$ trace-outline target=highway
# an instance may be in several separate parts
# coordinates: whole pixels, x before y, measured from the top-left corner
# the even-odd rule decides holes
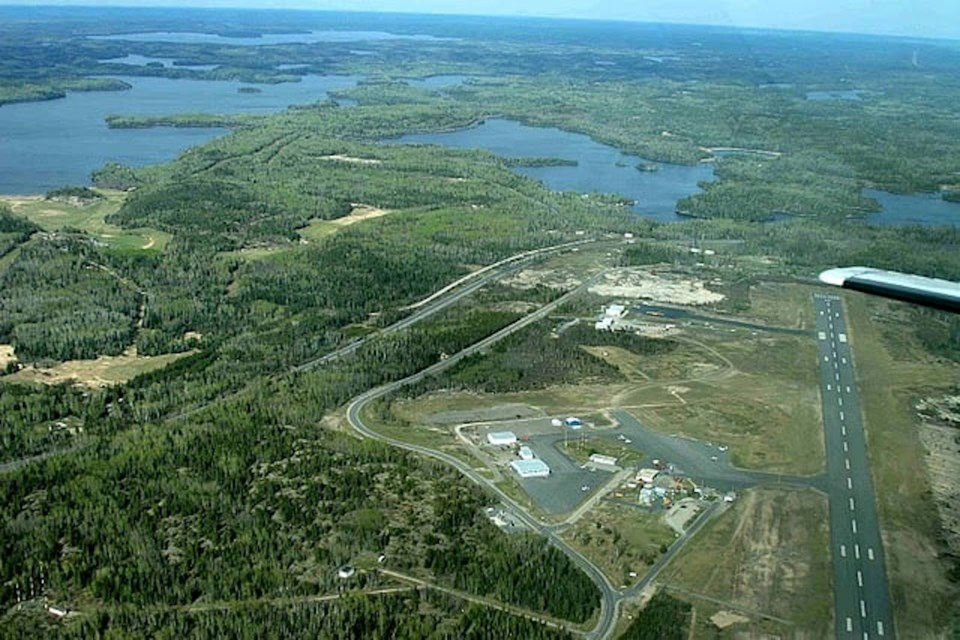
[[[417,373],[366,392],[356,397],[348,406],[346,415],[350,424],[361,436],[381,441],[392,446],[438,459],[455,468],[472,481],[494,493],[511,513],[515,517],[532,530],[544,536],[582,569],[598,587],[601,593],[601,611],[595,627],[587,636],[591,638],[608,638],[615,628],[621,595],[599,568],[588,559],[561,539],[551,528],[530,515],[522,506],[471,467],[459,459],[446,453],[381,435],[370,428],[362,418],[363,408],[372,401],[425,377],[445,370],[466,357],[482,350],[523,328],[542,319],[573,297],[580,294],[602,274],[598,274],[575,289],[506,327],[451,356]]]
[[[827,468],[830,521],[830,541],[834,572],[835,631],[837,639],[893,638],[895,633],[882,543],[862,421],[852,355],[841,300],[837,296],[816,294],[814,299]]]
[[[306,371],[355,352],[369,340],[403,330],[431,316],[498,279],[552,253],[568,250],[596,240],[586,239],[546,247],[517,254],[469,274],[446,286],[420,301],[408,306],[407,309],[417,309],[414,313],[379,331],[354,341],[334,351],[291,368],[293,372]]]

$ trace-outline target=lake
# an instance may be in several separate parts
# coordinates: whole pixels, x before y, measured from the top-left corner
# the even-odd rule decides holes
[[[304,104],[326,98],[328,91],[355,86],[360,77],[309,75],[297,83],[257,85],[262,93],[250,94],[237,92],[243,83],[232,81],[210,81],[140,77],[120,77],[133,86],[132,90],[117,92],[72,92],[63,99],[0,106],[0,194],[26,194],[43,193],[63,185],[88,185],[90,172],[110,162],[139,166],[170,161],[188,147],[203,143],[226,132],[218,128],[108,129],[104,120],[109,115],[167,115],[188,112],[194,113],[249,114],[277,112],[292,104]]]
[[[953,226],[960,226],[960,204],[943,200],[939,193],[899,195],[874,189],[864,189],[864,195],[876,199],[882,206],[882,212],[869,214],[865,219],[869,224],[899,226],[911,225],[932,226],[948,225]]]
[[[698,182],[713,180],[713,165],[701,164],[691,166],[657,163],[658,171],[639,171],[636,166],[647,161],[639,157],[623,153],[613,147],[596,142],[586,135],[568,132],[553,128],[533,127],[505,119],[491,119],[476,127],[445,133],[408,135],[390,142],[434,144],[458,148],[481,148],[504,157],[539,157],[577,160],[578,166],[516,167],[515,172],[538,180],[551,189],[619,194],[635,201],[634,211],[660,221],[677,221],[690,219],[675,215],[676,204],[679,199],[699,191]]]

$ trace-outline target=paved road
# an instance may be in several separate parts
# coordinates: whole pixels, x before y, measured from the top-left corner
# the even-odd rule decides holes
[[[411,376],[368,391],[358,396],[347,407],[347,418],[351,426],[362,436],[382,441],[392,446],[438,459],[455,468],[476,484],[483,486],[495,494],[514,516],[532,530],[544,536],[582,569],[598,587],[601,593],[601,610],[596,626],[587,636],[591,638],[608,638],[615,629],[621,596],[603,572],[587,558],[564,541],[548,527],[532,516],[519,504],[470,466],[459,459],[444,452],[381,435],[370,428],[362,418],[362,410],[368,403],[427,376],[443,371],[461,360],[490,346],[521,329],[542,319],[573,297],[578,295],[595,281],[600,274],[588,280],[574,290],[504,328],[457,353]]]
[[[882,544],[851,353],[841,300],[837,296],[817,294],[814,299],[827,463],[831,552],[834,569],[835,629],[837,638],[847,639],[892,638],[895,632]]]

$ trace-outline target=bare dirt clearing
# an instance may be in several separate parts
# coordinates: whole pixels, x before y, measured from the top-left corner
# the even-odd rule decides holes
[[[658,274],[648,269],[629,267],[609,270],[588,290],[592,293],[608,297],[650,300],[654,302],[687,305],[706,305],[724,300],[724,295],[707,289],[703,281],[670,274]]]
[[[940,515],[945,541],[953,554],[960,555],[960,494],[960,396],[944,396],[924,399],[917,403],[916,408],[922,420],[919,431],[920,439],[927,451],[926,465],[935,501]]]
[[[382,164],[382,161],[378,159],[353,157],[341,154],[330,154],[332,155],[322,156],[319,158],[325,160],[330,160],[349,163],[367,165],[378,165]]]
[[[338,226],[348,226],[366,220],[383,216],[389,214],[390,210],[383,209],[368,205],[356,203],[351,203],[352,209],[349,215],[329,221],[332,224]]]
[[[178,359],[193,354],[195,350],[179,353],[156,356],[138,356],[134,347],[120,356],[101,356],[94,360],[80,360],[64,362],[49,368],[40,368],[29,366],[1,379],[12,382],[29,382],[53,385],[66,382],[92,388],[104,387],[125,382],[140,374],[161,368]]]
[[[525,290],[540,286],[545,286],[553,289],[564,290],[569,290],[581,285],[583,279],[573,274],[551,269],[524,269],[509,277],[502,280],[503,284],[518,289]]]
[[[756,611],[792,622],[791,633],[804,637],[827,637],[832,623],[832,598],[826,498],[816,492],[757,489],[744,492],[731,509],[705,528],[693,545],[688,545],[663,577],[663,581],[706,597],[730,603],[730,608]]]
[[[11,345],[0,344],[0,369],[4,369],[10,362],[15,362],[17,358],[14,352],[14,347]]]

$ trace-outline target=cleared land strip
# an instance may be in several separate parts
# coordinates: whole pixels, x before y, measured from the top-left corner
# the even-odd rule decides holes
[[[379,573],[391,578],[407,582],[417,587],[431,589],[451,595],[457,598],[500,610],[510,614],[526,618],[546,625],[550,627],[584,636],[584,631],[570,628],[569,623],[520,607],[489,598],[480,596],[441,585],[391,570],[385,569],[378,569]]]
[[[413,314],[375,333],[352,342],[332,352],[291,368],[292,372],[308,371],[316,367],[353,353],[369,341],[377,337],[400,331],[428,318],[463,298],[475,292],[487,284],[526,264],[531,261],[553,253],[591,242],[596,240],[580,240],[520,253],[471,273],[449,284],[422,300],[405,309],[418,308]]]
[[[677,593],[690,598],[712,603],[721,606],[726,609],[737,611],[754,617],[766,619],[785,625],[790,626],[795,625],[792,621],[759,611],[741,606],[735,603],[714,598],[673,585],[665,585],[664,589],[670,592]]]

